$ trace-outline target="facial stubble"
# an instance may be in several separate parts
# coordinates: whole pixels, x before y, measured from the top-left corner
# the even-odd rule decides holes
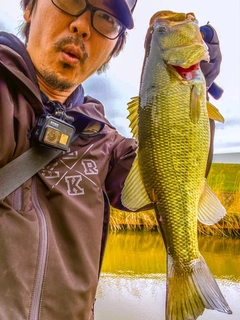
[[[41,70],[39,69],[37,73],[47,85],[51,87],[52,89],[62,91],[66,91],[72,88],[76,87],[76,82],[71,81],[67,79],[60,74],[60,75],[52,71],[47,67],[42,66]],[[73,44],[76,46],[80,47],[80,49],[82,54],[80,59],[79,60],[79,64],[83,64],[87,61],[88,57],[84,44],[78,37],[67,37],[58,41],[54,44],[54,48],[56,53],[61,52],[63,47],[69,44]],[[58,62],[62,64],[62,69],[69,70],[71,71],[71,68],[74,72],[74,68],[72,65],[62,62]]]

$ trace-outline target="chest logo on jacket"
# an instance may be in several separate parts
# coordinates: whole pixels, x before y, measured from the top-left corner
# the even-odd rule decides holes
[[[42,177],[46,184],[49,185],[52,189],[59,185],[65,188],[68,195],[73,196],[77,196],[85,194],[84,184],[89,183],[96,185],[96,182],[94,182],[94,176],[98,175],[99,170],[97,164],[94,160],[87,158],[87,154],[93,146],[93,143],[81,156],[77,151],[69,153],[64,153],[62,157],[52,161],[52,162],[40,170],[39,173]]]

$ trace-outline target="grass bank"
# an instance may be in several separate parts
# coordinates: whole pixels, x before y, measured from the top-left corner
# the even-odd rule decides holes
[[[200,223],[198,225],[199,233],[210,235],[224,235],[228,234],[235,235],[240,235],[240,164],[229,164],[213,163],[207,180],[208,183],[223,205],[226,208],[227,214],[223,219],[213,226],[206,226]],[[128,229],[132,230],[137,229],[143,229],[152,230],[157,228],[157,224],[153,210],[135,213],[122,211],[111,208],[110,229],[114,231],[119,231],[124,229]]]

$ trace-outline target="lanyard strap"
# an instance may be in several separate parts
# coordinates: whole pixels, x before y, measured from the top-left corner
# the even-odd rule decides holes
[[[62,150],[46,148],[46,147],[33,146],[28,150],[24,153],[0,169],[0,200],[3,200],[4,198],[15,190],[39,171],[43,167],[60,154]]]
[[[38,172],[42,168],[47,165],[50,161],[57,157],[62,151],[58,149],[49,148],[42,146],[36,145],[27,150],[27,151],[0,169],[0,200],[2,200]],[[76,132],[72,139],[72,143],[80,134]]]

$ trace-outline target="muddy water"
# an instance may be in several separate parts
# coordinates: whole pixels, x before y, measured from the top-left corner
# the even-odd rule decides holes
[[[166,278],[166,267],[165,263],[166,257],[163,242],[160,234],[156,232],[129,232],[110,234],[97,295],[97,299],[95,309],[95,320],[165,320],[164,312],[165,308]],[[216,311],[206,310],[203,315],[198,318],[200,320],[240,320],[240,238],[199,237],[199,244],[200,250],[217,281],[222,292],[229,304],[233,312],[233,315],[227,315]]]

